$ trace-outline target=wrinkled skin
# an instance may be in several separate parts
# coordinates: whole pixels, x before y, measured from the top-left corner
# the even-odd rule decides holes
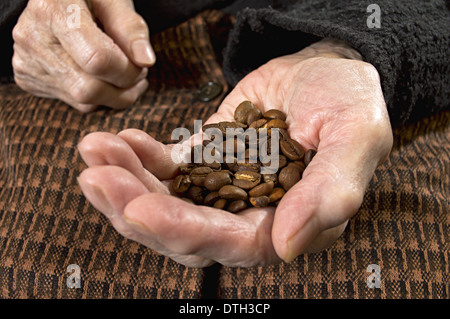
[[[16,84],[26,91],[38,96],[48,98],[56,98],[64,101],[79,111],[86,112],[94,110],[97,106],[102,105],[118,109],[131,106],[148,87],[146,77],[149,67],[155,63],[155,56],[149,41],[149,31],[144,19],[135,12],[132,0],[37,0],[30,0],[13,31],[14,51],[12,62]],[[74,24],[76,11],[72,8],[79,8],[79,27]],[[102,30],[98,25],[96,21],[101,22]]]
[[[89,134],[79,143],[79,152],[89,167],[79,177],[79,184],[87,199],[110,220],[112,224],[122,235],[145,245],[187,266],[204,267],[216,262],[229,266],[258,266],[293,260],[299,254],[319,251],[332,245],[344,230],[349,219],[356,213],[362,202],[365,191],[375,169],[388,155],[392,146],[392,132],[382,92],[378,73],[374,67],[356,58],[343,58],[345,49],[335,47],[335,43],[325,41],[321,44],[311,46],[295,54],[273,59],[244,78],[225,99],[218,110],[206,123],[214,123],[225,120],[232,121],[234,110],[241,101],[249,100],[263,110],[275,108],[286,112],[290,136],[307,148],[317,149],[317,153],[304,172],[302,180],[287,192],[277,208],[249,208],[235,215],[209,207],[192,205],[170,194],[170,183],[178,167],[171,160],[172,145],[163,145],[142,131],[131,129],[123,131],[116,135],[100,132]]]

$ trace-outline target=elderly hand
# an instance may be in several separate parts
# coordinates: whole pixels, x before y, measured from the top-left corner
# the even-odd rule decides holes
[[[147,69],[155,63],[155,56],[149,41],[149,32],[144,19],[135,12],[132,0],[30,0],[13,31],[14,45],[13,67],[17,84],[23,89],[37,96],[61,99],[80,111],[87,112],[100,105],[116,108],[124,108],[130,106],[146,90],[148,83],[146,79]]]
[[[377,72],[373,66],[361,61],[358,53],[339,42],[325,39],[295,54],[273,59],[245,77],[225,99],[218,110],[207,122],[232,121],[235,108],[244,100],[249,100],[263,110],[276,108],[286,112],[289,135],[308,149],[316,149],[317,153],[304,172],[302,180],[289,190],[276,208],[250,208],[235,214],[204,206],[195,206],[171,195],[168,186],[178,167],[171,160],[172,145],[163,145],[141,131],[130,129],[115,135],[107,133],[93,133],[85,137],[78,147],[81,155],[89,167],[79,176],[79,183],[87,199],[108,217],[115,228],[124,236],[141,243],[187,266],[202,267],[217,262],[230,266],[256,266],[292,260],[301,253],[318,251],[331,245],[343,232],[348,221],[360,207],[367,186],[378,164],[387,157],[392,146],[392,131]]]

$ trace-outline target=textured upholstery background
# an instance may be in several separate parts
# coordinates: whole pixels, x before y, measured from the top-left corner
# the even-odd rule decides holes
[[[77,185],[76,178],[85,167],[75,147],[82,137],[93,131],[106,131],[116,133],[127,128],[140,128],[161,141],[169,143],[171,130],[183,125],[192,130],[194,119],[207,119],[216,109],[228,89],[215,51],[222,47],[228,21],[220,13],[208,11],[180,25],[153,36],[152,41],[159,62],[149,73],[150,86],[147,93],[132,108],[122,111],[102,109],[90,114],[81,114],[59,101],[38,98],[21,91],[15,84],[0,86],[0,298],[202,298],[202,289],[211,277],[204,277],[205,270],[184,267],[135,242],[126,239],[119,235],[103,216],[86,201]],[[425,119],[414,125],[395,130],[395,145],[390,159],[376,171],[361,208],[339,240],[330,248],[320,253],[303,255],[289,264],[250,268],[219,268],[217,297],[226,298],[449,298],[449,240],[450,112]],[[210,80],[222,83],[226,89],[220,97],[206,104],[194,99],[196,89]],[[80,265],[82,282],[80,290],[66,287],[67,267],[70,263]],[[366,285],[368,264],[379,264],[381,271],[381,289],[369,289]],[[214,42],[210,41],[209,34],[214,34]]]
[[[220,289],[222,297],[271,298],[418,298],[448,299],[450,284],[449,259],[450,209],[449,205],[450,175],[450,111],[401,129],[395,129],[395,144],[389,160],[377,169],[368,189],[361,208],[350,221],[346,230],[333,246],[322,252],[300,256],[289,264],[282,264],[263,268],[245,269],[223,268]],[[366,281],[370,273],[365,271],[370,264],[378,264],[381,271],[381,289],[368,289]]]

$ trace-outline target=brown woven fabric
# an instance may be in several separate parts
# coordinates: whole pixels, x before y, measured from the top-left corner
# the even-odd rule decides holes
[[[236,268],[223,268],[221,273],[220,294],[222,298],[417,298],[449,299],[449,257],[450,213],[449,201],[450,179],[450,112],[446,112],[402,129],[395,130],[395,144],[389,160],[376,170],[359,212],[351,219],[344,233],[332,247],[319,253],[302,255],[292,262],[269,267],[260,267],[248,269]],[[372,264],[378,264],[381,273],[380,288],[367,288],[367,278],[372,274],[367,272],[367,267]]]
[[[100,110],[90,114],[80,114],[61,102],[37,98],[23,92],[13,85],[0,87],[0,128],[1,148],[0,171],[0,298],[196,298],[200,296],[203,274],[202,270],[184,267],[118,234],[103,215],[94,209],[83,197],[75,179],[85,167],[76,149],[82,137],[92,131],[105,131],[115,133],[127,128],[142,129],[163,142],[170,142],[170,134],[174,128],[185,125],[192,131],[193,119],[207,119],[217,108],[226,91],[227,86],[208,37],[206,21],[217,21],[220,16],[213,12],[208,12],[176,27],[155,35],[152,40],[159,62],[149,73],[150,86],[147,94],[133,107],[124,111]],[[208,103],[196,101],[194,95],[196,90],[210,80],[223,84],[225,89],[223,95]],[[80,265],[82,289],[68,289],[66,285],[67,267],[70,263]]]
[[[150,86],[146,95],[131,108],[124,111],[102,109],[90,114],[80,114],[61,102],[33,97],[12,85],[0,86],[0,298],[201,298],[205,278],[203,270],[184,267],[135,242],[125,239],[117,233],[104,216],[93,208],[81,194],[75,179],[85,167],[75,148],[83,136],[94,131],[118,132],[127,128],[142,129],[161,141],[169,144],[171,131],[180,125],[192,129],[194,119],[206,119],[214,112],[228,89],[214,51],[223,47],[223,41],[210,41],[209,34],[226,35],[219,21],[227,23],[219,13],[210,10],[180,25],[153,36],[152,41],[159,62],[149,73]],[[291,263],[245,269],[223,267],[220,274],[219,298],[449,298],[449,214],[448,195],[450,166],[449,113],[445,113],[396,132],[396,144],[390,160],[376,171],[361,209],[349,224],[346,231],[333,247],[320,253],[301,256]],[[196,89],[210,80],[222,83],[226,89],[220,97],[206,104],[194,99]],[[366,283],[368,264],[379,264],[381,271],[381,289],[368,289]],[[81,272],[81,289],[70,289],[66,287],[67,267],[71,264],[79,265]]]

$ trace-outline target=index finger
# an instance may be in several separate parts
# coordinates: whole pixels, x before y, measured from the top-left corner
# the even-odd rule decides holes
[[[55,15],[54,19],[51,24],[53,33],[59,41],[61,45],[76,63],[87,73],[116,86],[122,88],[129,88],[144,78],[147,74],[147,70],[138,67],[130,61],[123,51],[115,44],[113,40],[100,29],[93,19],[88,7],[84,1],[79,1],[71,8],[75,8],[71,14],[79,16],[79,25],[76,20],[69,22],[68,4],[64,1],[61,2],[57,1],[59,15]]]
[[[132,200],[123,210],[124,219],[140,233],[149,237],[157,238],[158,242],[169,250],[179,255],[193,255],[216,261],[227,266],[239,266],[246,267],[272,264],[280,261],[273,248],[270,234],[273,217],[273,208],[251,208],[236,214],[227,213],[215,208],[203,206],[197,206],[186,202],[170,195],[149,193]]]

